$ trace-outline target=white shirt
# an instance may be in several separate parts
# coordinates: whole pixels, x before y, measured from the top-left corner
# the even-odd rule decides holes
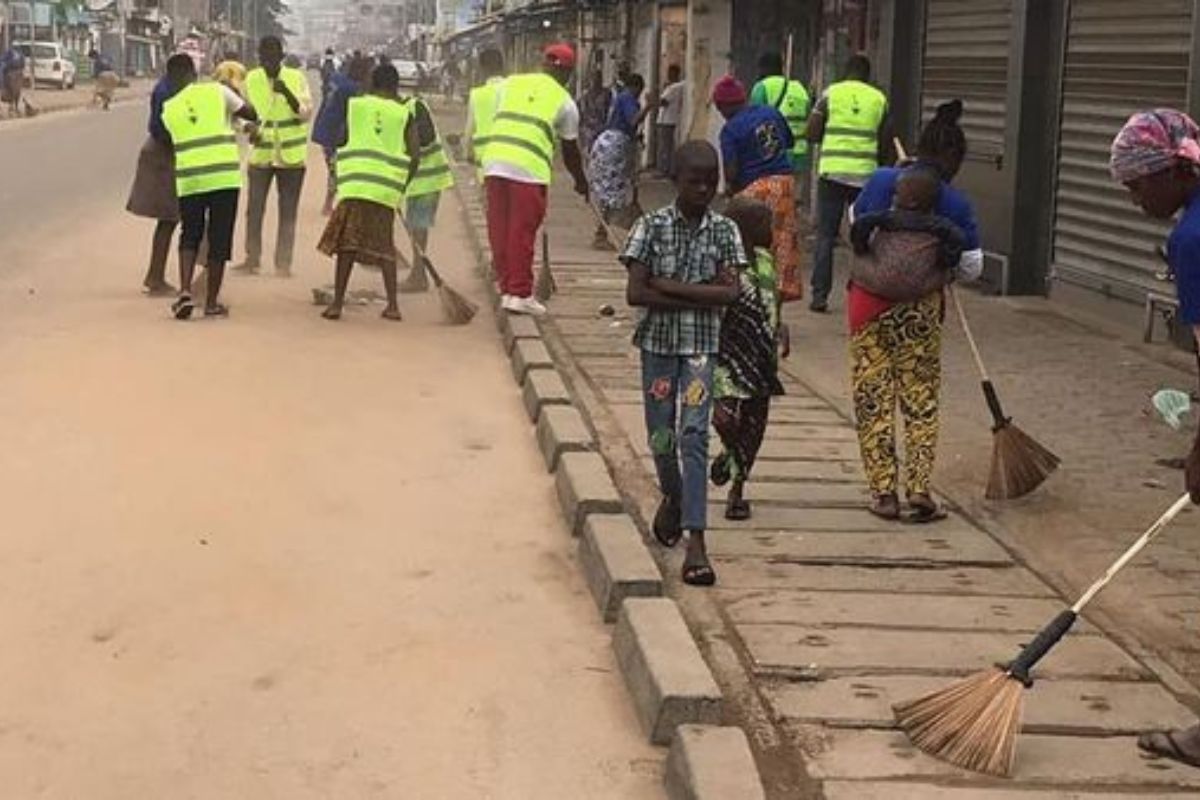
[[[656,121],[658,125],[672,125],[677,126],[680,122],[686,84],[683,80],[669,85],[663,89],[661,96],[662,104],[658,111]]]
[[[553,123],[553,128],[557,138],[563,141],[576,141],[579,135],[580,113],[574,100],[568,96],[559,108]],[[499,177],[523,183],[541,184],[545,182],[517,165],[495,161],[485,165],[484,176]],[[497,93],[497,108],[502,105],[504,89],[503,83]]]

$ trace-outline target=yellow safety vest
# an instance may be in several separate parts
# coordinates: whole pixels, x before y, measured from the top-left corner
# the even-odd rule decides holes
[[[260,127],[259,140],[251,151],[250,162],[251,166],[271,166],[274,162],[274,153],[278,150],[280,162],[286,166],[299,166],[305,163],[307,151],[308,126],[291,108],[284,97],[275,93],[270,79],[263,68],[259,67],[249,72],[245,82],[248,99],[260,117]],[[298,97],[307,90],[307,78],[297,69],[281,66],[279,76],[292,93]]]
[[[485,84],[472,89],[469,96],[469,102],[473,124],[471,143],[475,165],[482,165],[485,148],[489,140],[497,105],[498,87],[505,80],[501,77],[492,77]]]
[[[419,164],[406,189],[406,197],[415,197],[439,193],[455,184],[449,161],[440,136],[435,127],[435,140],[421,149]],[[418,98],[414,98],[407,104],[410,108],[410,114],[415,117],[417,105],[425,102]]]
[[[785,118],[794,139],[793,155],[799,157],[808,156],[808,143],[806,137],[806,129],[811,107],[811,101],[808,91],[801,82],[793,80],[787,80],[782,76],[773,76],[761,80],[764,91],[767,105],[777,108]]]
[[[544,72],[510,76],[499,87],[500,98],[483,161],[485,170],[493,164],[506,164],[520,168],[541,183],[549,185],[552,181],[553,156],[557,139],[553,127],[559,110],[570,97],[566,90],[557,80]]]
[[[347,115],[348,141],[337,151],[336,166],[337,200],[356,199],[370,201],[389,208],[398,208],[403,197],[411,166],[406,147],[406,132],[411,116],[410,106],[400,101],[371,95],[350,98]]]
[[[855,80],[847,80],[830,85],[827,93],[828,111],[820,154],[819,175],[826,176],[866,177],[878,167],[878,133],[886,112],[887,102],[883,93],[871,85]]]
[[[191,83],[163,105],[162,120],[171,137],[175,156],[175,182],[177,197],[183,197],[215,191],[241,188],[242,182],[240,158],[235,133],[228,119],[224,87],[217,83]]]

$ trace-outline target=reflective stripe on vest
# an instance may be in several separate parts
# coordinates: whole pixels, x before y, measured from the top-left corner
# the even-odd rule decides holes
[[[487,83],[471,90],[469,100],[473,124],[471,143],[476,165],[482,163],[484,150],[489,140],[496,111],[497,91],[502,79],[494,78]]]
[[[171,137],[175,156],[175,183],[177,196],[183,197],[214,191],[242,188],[241,167],[236,137],[227,117],[224,86],[217,83],[192,83],[163,104],[162,121]]]
[[[421,149],[419,162],[415,173],[410,181],[406,190],[406,197],[415,197],[438,193],[454,185],[454,179],[448,159],[440,137],[435,130],[435,141]],[[424,101],[415,100],[410,103],[410,112],[415,116],[416,104]]]
[[[494,118],[483,161],[485,169],[495,163],[518,167],[540,183],[551,184],[553,157],[556,140],[553,125],[559,110],[570,97],[565,89],[552,77],[543,72],[511,76],[500,85],[497,112]]]
[[[878,167],[878,133],[886,111],[886,98],[878,89],[860,81],[847,80],[831,85],[828,90],[828,112],[821,146],[819,170],[820,175],[868,176]]]
[[[347,114],[347,143],[338,150],[335,165],[338,201],[346,199],[366,200],[390,208],[398,208],[403,197],[411,163],[406,151],[405,134],[411,113],[409,106],[398,101],[369,95],[350,98]]]
[[[762,82],[766,97],[766,104],[777,108],[785,118],[794,138],[793,155],[804,156],[808,154],[808,143],[806,137],[806,129],[811,107],[811,101],[808,91],[801,82],[792,80],[786,82],[782,75],[765,78]]]
[[[246,79],[246,89],[249,101],[258,113],[261,121],[258,141],[251,152],[250,163],[255,166],[270,166],[274,161],[274,154],[278,146],[279,160],[284,165],[304,165],[307,152],[308,126],[292,110],[284,97],[275,93],[271,81],[262,67],[251,70]],[[291,92],[299,98],[306,87],[306,78],[299,70],[281,66],[279,76]]]

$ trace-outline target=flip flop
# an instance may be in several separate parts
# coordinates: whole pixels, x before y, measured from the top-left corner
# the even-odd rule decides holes
[[[714,486],[721,487],[727,484],[732,478],[728,455],[723,452],[715,458],[710,468],[710,479]]]
[[[189,294],[183,294],[171,305],[171,311],[175,318],[182,321],[190,319],[195,309],[194,302]]]
[[[681,510],[678,503],[668,497],[664,497],[655,515],[652,526],[652,531],[657,541],[667,548],[674,548],[682,538]]]
[[[923,505],[910,505],[910,507],[901,517],[901,521],[907,524],[928,524],[947,519],[948,514],[944,509],[936,505],[931,506]]]
[[[732,521],[745,521],[750,519],[752,515],[751,506],[749,502],[744,499],[739,500],[727,503],[725,514],[725,519]]]
[[[1175,737],[1175,732],[1152,732],[1140,736],[1137,741],[1137,745],[1140,750],[1147,754],[1172,760],[1194,767],[1200,768],[1200,757],[1191,755],[1182,749]]]
[[[900,510],[898,498],[893,494],[876,496],[868,510],[871,514],[881,519],[892,521],[900,519]]]
[[[209,306],[204,309],[204,316],[207,318],[224,318],[229,316],[229,310],[227,306],[218,303],[212,306]]]
[[[716,574],[711,565],[707,563],[699,564],[689,564],[685,563],[682,569],[682,579],[684,583],[690,586],[703,587],[710,587],[716,584]]]

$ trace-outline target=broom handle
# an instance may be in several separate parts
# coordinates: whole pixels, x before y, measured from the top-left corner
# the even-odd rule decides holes
[[[1121,557],[1110,566],[1105,575],[1095,582],[1074,605],[1071,609],[1078,614],[1116,575],[1152,541],[1158,536],[1175,517],[1191,504],[1190,496],[1186,494],[1181,497],[1136,541],[1130,547]]]
[[[443,283],[441,277],[421,246],[414,236],[402,211],[397,207],[396,212],[401,221],[407,235],[421,263],[429,272],[435,283],[440,287]]]

